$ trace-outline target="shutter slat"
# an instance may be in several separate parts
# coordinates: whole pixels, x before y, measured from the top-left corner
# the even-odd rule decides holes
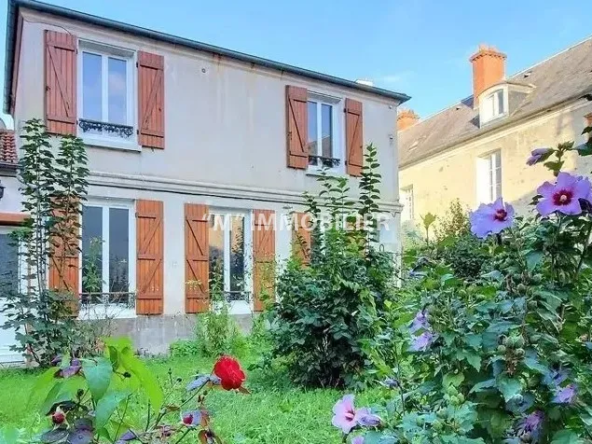
[[[164,288],[164,235],[163,202],[150,200],[138,200],[136,205],[137,245],[137,294],[136,313],[143,315],[151,315],[162,314],[163,310]]]
[[[287,129],[287,147],[288,167],[299,169],[306,169],[308,166],[308,116],[307,91],[305,88],[287,85],[286,88]]]
[[[254,293],[253,298],[255,311],[263,311],[264,307],[262,300],[263,292],[270,298],[274,300],[275,294],[274,284],[275,280],[275,212],[272,210],[256,210],[253,215],[254,219],[253,230],[253,287]]]
[[[186,288],[185,292],[186,302],[186,313],[197,313],[209,311],[209,231],[208,208],[206,205],[194,204],[185,204],[185,276]]]
[[[76,91],[77,76],[76,50],[77,39],[73,34],[46,30],[44,39],[45,53],[45,114],[47,131],[54,134],[64,135],[69,134],[76,134],[76,120],[77,116]]]
[[[348,98],[345,102],[346,124],[346,139],[347,159],[346,163],[347,169],[347,174],[354,176],[360,176],[364,162],[363,133],[363,108],[361,102]]]
[[[164,100],[164,57],[160,55],[140,51],[138,54],[138,116],[139,142],[141,146],[153,148],[164,149],[165,143]]]

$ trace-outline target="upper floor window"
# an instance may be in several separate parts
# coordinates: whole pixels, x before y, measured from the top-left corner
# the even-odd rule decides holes
[[[490,203],[502,196],[502,176],[501,151],[497,150],[478,159],[477,184],[478,203]]]
[[[342,129],[339,116],[343,115],[338,110],[342,108],[339,100],[318,95],[319,96],[309,93],[308,108],[308,140],[309,166],[315,168],[327,168],[339,170],[343,163],[340,134]]]
[[[133,67],[134,52],[87,42],[81,42],[79,56],[80,73],[79,78],[79,127],[84,137],[99,138],[113,138],[133,142],[136,136],[134,128],[135,112],[134,71]]]
[[[505,101],[505,93],[504,89],[499,89],[485,96],[480,102],[480,120],[482,124],[493,120],[506,114],[507,109]]]
[[[402,215],[401,213],[401,218],[403,222],[413,220],[414,218],[414,203],[413,190],[413,186],[402,188],[401,193],[401,202],[403,206]]]

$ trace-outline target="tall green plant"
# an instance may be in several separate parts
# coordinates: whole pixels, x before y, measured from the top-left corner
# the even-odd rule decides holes
[[[48,288],[48,272],[51,266],[58,273],[60,281],[68,270],[64,266],[67,258],[78,254],[79,249],[81,204],[86,195],[88,169],[85,146],[80,139],[73,136],[60,137],[57,150],[52,147],[52,140],[40,119],[33,119],[25,123],[21,137],[24,142],[21,150],[22,154],[19,167],[23,210],[29,217],[21,229],[16,232],[15,241],[21,246],[24,270],[23,281],[28,283],[23,291],[15,291],[4,295],[6,301],[2,310],[8,319],[2,328],[15,330],[19,344],[12,347],[16,351],[22,352],[44,366],[60,351],[70,347],[76,334],[76,325],[73,319],[73,307],[75,303],[71,292],[79,290],[58,291]]]

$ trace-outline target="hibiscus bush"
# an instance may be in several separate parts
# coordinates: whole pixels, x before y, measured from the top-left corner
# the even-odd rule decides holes
[[[514,208],[500,198],[494,203],[482,205],[470,215],[471,232],[486,243],[491,258],[478,279],[469,281],[457,277],[445,261],[422,258],[413,268],[413,275],[402,290],[389,320],[397,338],[393,344],[399,358],[394,369],[378,361],[384,377],[385,402],[370,408],[355,409],[350,398],[337,402],[334,411],[334,424],[341,429],[344,442],[365,443],[553,443],[592,443],[592,226],[592,194],[589,178],[562,172],[563,160],[568,151],[575,151],[582,156],[592,155],[592,147],[574,148],[573,144],[562,144],[556,148],[536,149],[527,161],[529,165],[543,164],[550,170],[550,179],[539,187],[533,201],[535,217],[526,219],[516,216]]]
[[[34,391],[47,393],[40,409],[42,415],[47,415],[50,428],[40,435],[37,443],[93,444],[100,443],[131,444],[196,443],[213,444],[222,442],[211,426],[210,415],[205,403],[208,392],[218,387],[228,391],[249,392],[243,386],[246,376],[237,360],[229,356],[221,356],[215,364],[211,374],[197,374],[189,382],[170,377],[165,390],[140,359],[134,355],[130,340],[107,338],[104,356],[90,359],[80,359],[69,356],[57,357],[53,362],[55,366],[49,369],[38,378]],[[138,397],[147,399],[145,414],[139,414],[137,410]]]

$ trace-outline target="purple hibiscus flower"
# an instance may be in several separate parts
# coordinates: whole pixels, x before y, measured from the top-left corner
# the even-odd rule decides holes
[[[198,410],[194,410],[196,411],[191,411],[183,413],[181,417],[182,424],[188,427],[193,428],[199,426],[201,423],[202,413]]]
[[[131,441],[137,440],[138,436],[131,430],[127,430],[123,435],[122,434],[116,443],[117,444],[125,444]]]
[[[536,148],[538,149],[534,149],[531,153],[531,155],[527,160],[526,164],[530,166],[534,165],[542,160],[544,160],[549,157],[550,154],[552,153],[553,149],[549,148]]]
[[[571,404],[574,402],[577,395],[577,386],[574,384],[570,384],[565,387],[558,390],[555,395],[553,399],[553,403],[562,404]]]
[[[426,331],[418,336],[414,337],[411,345],[410,350],[415,351],[424,351],[428,349],[435,340],[437,336],[430,331]]]
[[[576,215],[581,214],[582,208],[579,199],[587,199],[591,190],[591,186],[588,178],[577,177],[565,172],[559,172],[556,183],[545,182],[539,187],[537,191],[543,198],[537,205],[537,209],[542,216],[548,216],[556,211],[567,215]]]
[[[364,444],[364,437],[362,436],[357,436],[352,439],[351,444]]]
[[[420,330],[426,330],[430,328],[429,322],[428,320],[428,316],[424,309],[417,313],[410,326],[409,330],[412,334]]]
[[[69,366],[61,369],[56,372],[55,377],[58,378],[68,378],[76,375],[80,373],[82,369],[82,364],[80,360],[75,358],[70,361]]]
[[[382,424],[382,420],[378,415],[372,414],[369,408],[361,408],[356,411],[357,421],[360,426],[365,427],[376,427]]]
[[[530,442],[538,442],[544,419],[544,415],[542,411],[535,411],[519,422],[518,426],[516,430],[517,434],[519,438],[525,437],[530,437]]]
[[[476,211],[472,212],[470,216],[471,232],[479,238],[484,238],[491,234],[496,234],[512,225],[514,217],[514,209],[511,204],[504,203],[501,197],[491,204],[481,204]]]
[[[333,408],[333,415],[332,422],[333,426],[341,429],[344,434],[349,434],[353,428],[357,427],[360,416],[359,412],[355,409],[354,402],[354,395],[345,395],[342,399],[337,402]],[[360,413],[365,414],[367,409],[360,409]]]

